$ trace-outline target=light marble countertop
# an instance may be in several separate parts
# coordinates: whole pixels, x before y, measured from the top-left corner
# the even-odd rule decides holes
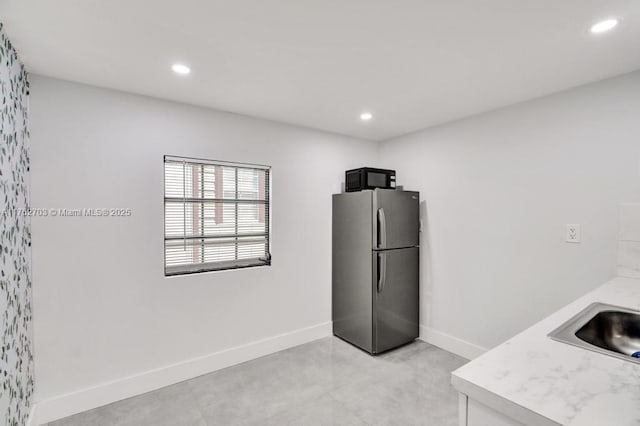
[[[547,335],[594,301],[640,310],[640,279],[617,277],[556,312],[533,326],[453,372],[452,381],[455,388],[469,397],[526,424],[539,425],[617,425],[640,425],[640,365],[552,340]]]

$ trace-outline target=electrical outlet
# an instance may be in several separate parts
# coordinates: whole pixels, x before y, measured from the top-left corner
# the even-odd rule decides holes
[[[573,243],[580,243],[581,239],[580,225],[578,224],[567,224],[566,227],[566,242]]]

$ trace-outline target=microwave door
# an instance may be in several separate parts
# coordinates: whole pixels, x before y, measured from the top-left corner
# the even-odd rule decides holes
[[[370,188],[377,188],[375,187],[385,188],[389,186],[387,180],[388,182],[388,174],[379,172],[371,171],[366,172],[366,186]]]
[[[419,192],[379,189],[374,189],[373,194],[373,233],[372,238],[374,250],[383,250],[419,246]]]

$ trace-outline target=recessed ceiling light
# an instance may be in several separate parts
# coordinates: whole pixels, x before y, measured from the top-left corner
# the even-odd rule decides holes
[[[185,75],[189,74],[191,70],[190,69],[188,66],[181,64],[175,64],[172,66],[172,70],[176,73],[181,75]]]
[[[610,18],[605,20],[604,20],[597,23],[593,25],[590,29],[591,33],[597,34],[598,33],[602,33],[610,30],[614,28],[618,25],[619,21],[618,19],[614,18]]]
[[[363,121],[370,121],[373,117],[372,113],[368,112],[364,112],[360,114],[360,119]]]

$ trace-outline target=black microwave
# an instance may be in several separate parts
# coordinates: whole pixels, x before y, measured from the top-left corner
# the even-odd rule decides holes
[[[364,167],[361,168],[349,170],[345,172],[345,191],[349,192],[362,191],[360,190],[379,188],[392,189],[396,189],[396,178],[394,170],[381,169]]]

